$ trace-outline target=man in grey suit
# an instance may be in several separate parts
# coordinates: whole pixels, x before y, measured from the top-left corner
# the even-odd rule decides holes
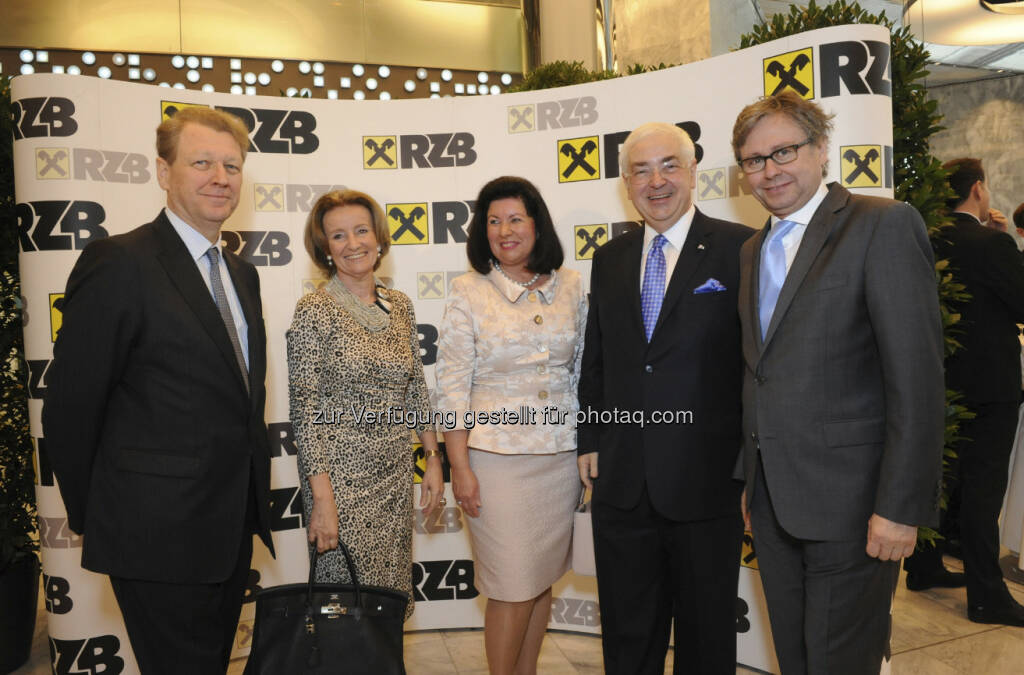
[[[772,215],[764,229],[743,245],[739,302],[744,360],[744,515],[752,530],[778,658],[783,673],[877,673],[888,652],[891,602],[899,573],[899,560],[913,551],[918,526],[937,523],[943,432],[943,346],[931,247],[921,216],[909,205],[886,199],[853,195],[838,184],[824,185],[831,120],[816,104],[787,91],[743,108],[734,126],[732,148],[753,193]]]

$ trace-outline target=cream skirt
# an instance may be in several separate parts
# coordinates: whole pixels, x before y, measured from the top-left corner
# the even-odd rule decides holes
[[[529,601],[548,588],[564,574],[570,563],[573,515],[581,489],[575,452],[538,455],[504,455],[470,448],[469,456],[470,466],[478,480],[482,505],[479,518],[466,517],[471,535],[475,561],[475,584],[480,593],[491,599],[512,602]]]

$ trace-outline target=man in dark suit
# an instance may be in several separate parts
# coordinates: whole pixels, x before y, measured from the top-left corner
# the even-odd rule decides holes
[[[913,208],[893,200],[853,195],[838,184],[824,185],[831,120],[817,105],[789,91],[743,108],[734,126],[732,149],[754,195],[772,215],[766,226],[742,247],[739,303],[745,368],[743,395],[745,512],[749,517],[781,673],[877,673],[888,650],[891,605],[901,558],[913,551],[918,526],[936,523],[943,437],[942,338],[931,248],[923,221]]]
[[[969,620],[976,622],[1024,626],[1024,609],[1008,592],[1000,570],[998,519],[1007,487],[1010,456],[1016,431],[1021,390],[1020,346],[1017,323],[1024,323],[1024,266],[1013,239],[1005,233],[1007,225],[1005,216],[990,207],[990,197],[981,161],[967,157],[947,162],[943,167],[952,171],[948,182],[956,195],[948,204],[953,211],[954,226],[942,232],[936,250],[939,257],[948,259],[958,282],[963,283],[970,299],[953,307],[961,316],[957,338],[962,347],[946,361],[946,386],[963,394],[963,402],[976,417],[962,421],[953,472],[959,493],[959,531],[966,578]],[[934,549],[918,552],[908,563],[908,587],[921,585],[911,581],[917,567],[930,579],[941,572],[941,553]]]
[[[185,108],[157,129],[157,178],[167,195],[167,206],[154,221],[123,234],[89,244],[71,271],[64,300],[62,327],[55,347],[43,413],[43,429],[72,530],[83,535],[82,566],[109,575],[141,673],[223,673],[229,659],[252,554],[252,533],[257,532],[272,551],[269,529],[269,448],[263,416],[265,400],[265,334],[257,272],[253,266],[219,248],[220,228],[238,204],[248,140],[246,127],[235,117],[207,108]]]
[[[741,225],[709,218],[691,204],[696,168],[694,144],[684,131],[668,124],[650,123],[635,129],[624,142],[619,163],[629,197],[646,222],[644,227],[617,237],[598,250],[592,261],[590,305],[579,391],[583,421],[578,428],[580,478],[593,489],[593,523],[605,669],[610,674],[663,673],[671,620],[675,619],[675,672],[734,673],[736,657],[735,609],[742,530],[737,503],[741,487],[730,475],[739,451],[741,367],[739,323],[735,307],[739,276],[737,251],[753,231]]]

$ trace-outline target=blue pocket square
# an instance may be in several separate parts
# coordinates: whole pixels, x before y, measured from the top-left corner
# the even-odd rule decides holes
[[[710,278],[700,286],[694,289],[693,293],[698,294],[718,292],[727,291],[726,287],[717,280],[713,278]]]

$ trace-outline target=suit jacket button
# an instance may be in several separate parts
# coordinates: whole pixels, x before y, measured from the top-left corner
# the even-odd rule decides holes
[[[755,381],[758,385],[764,384],[766,380],[766,378],[760,375],[758,375],[754,377]]]
[[[644,368],[645,372],[648,373],[653,373],[654,370],[652,365],[648,364],[646,364]]]

